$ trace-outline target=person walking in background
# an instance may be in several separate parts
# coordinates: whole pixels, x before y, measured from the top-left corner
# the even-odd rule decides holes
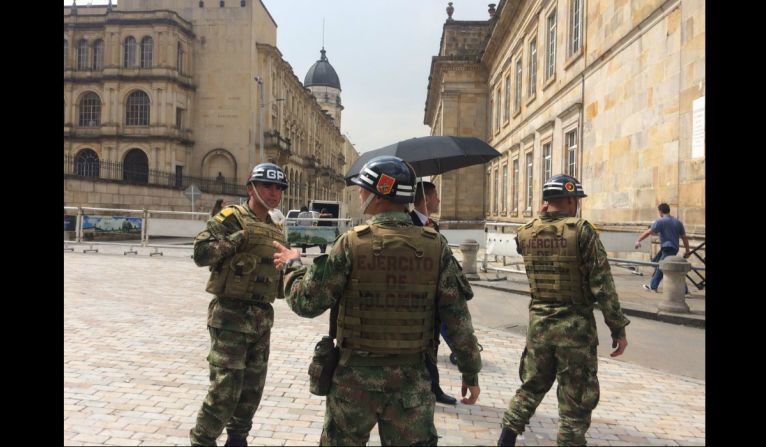
[[[686,258],[691,254],[688,240],[683,223],[676,218],[670,215],[670,206],[666,203],[662,203],[657,207],[660,217],[653,222],[649,229],[642,233],[635,243],[635,248],[638,249],[641,245],[641,241],[652,235],[659,235],[660,241],[660,251],[653,257],[652,262],[659,262],[669,256],[675,256],[679,251],[679,236],[682,240],[685,248],[684,258]],[[643,288],[650,291],[658,292],[658,287],[664,276],[659,267],[656,267],[649,284],[644,284]],[[688,286],[685,292],[688,293]]]
[[[334,215],[326,208],[322,208],[320,212],[319,217],[321,219],[330,219],[334,218]],[[317,224],[319,226],[331,226],[336,225],[334,221],[329,221],[319,220]]]
[[[224,199],[220,198],[218,199],[217,199],[211,210],[210,215],[212,217],[219,213],[222,209],[224,205]]]

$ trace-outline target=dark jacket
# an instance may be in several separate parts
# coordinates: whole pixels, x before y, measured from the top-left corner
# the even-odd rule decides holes
[[[417,213],[413,210],[409,213],[413,223],[416,226],[423,226],[423,225]],[[434,220],[432,219],[433,224],[433,228],[438,232],[439,232],[439,228],[438,223]]]

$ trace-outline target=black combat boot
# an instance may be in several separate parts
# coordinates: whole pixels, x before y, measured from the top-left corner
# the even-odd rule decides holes
[[[451,405],[456,405],[457,399],[453,397],[448,395],[438,386],[434,392],[436,397],[436,401],[444,404]]]
[[[247,438],[240,433],[231,432],[227,430],[227,440],[224,446],[229,447],[246,447],[248,446],[247,442]]]
[[[500,437],[498,441],[498,446],[515,446],[517,434],[513,430],[508,427],[504,426]]]

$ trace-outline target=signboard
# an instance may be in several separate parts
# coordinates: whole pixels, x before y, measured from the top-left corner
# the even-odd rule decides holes
[[[104,216],[84,215],[82,227],[83,233],[83,239],[88,240],[96,240],[94,239],[108,240],[127,239],[136,238],[140,239],[141,235],[142,222],[142,218],[138,217],[112,216]]]
[[[75,231],[76,229],[76,224],[77,216],[71,215],[64,215],[64,231]]]
[[[338,227],[301,226],[287,226],[287,242],[292,247],[306,247],[324,245],[331,246],[340,233]]]
[[[692,158],[704,157],[705,147],[705,96],[693,100],[692,129]]]

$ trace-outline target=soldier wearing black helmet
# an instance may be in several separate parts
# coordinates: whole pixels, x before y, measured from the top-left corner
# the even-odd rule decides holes
[[[584,219],[576,217],[580,198],[587,197],[580,182],[568,175],[555,175],[543,185],[543,198],[546,203],[541,209],[542,215],[517,230],[517,251],[523,256],[531,293],[529,309],[530,318],[526,346],[520,362],[520,376],[522,384],[511,401],[502,421],[503,430],[497,445],[512,447],[554,381],[558,381],[559,425],[557,445],[586,445],[585,435],[590,425],[592,412],[599,400],[596,347],[598,343],[593,307],[597,302],[612,336],[613,357],[621,355],[627,347],[625,327],[630,322],[622,313],[604,248],[593,226]]]
[[[382,156],[371,159],[353,180],[359,187],[363,213],[373,215],[372,219],[339,237],[328,255],[319,256],[308,269],[301,267],[289,273],[285,280],[286,302],[297,315],[312,318],[337,305],[334,334],[339,348],[339,360],[327,393],[325,421],[320,443],[324,445],[366,445],[371,430],[377,422],[382,445],[436,445],[438,439],[434,423],[435,399],[424,357],[433,353],[434,323],[437,313],[454,343],[458,366],[463,378],[463,403],[474,404],[479,394],[478,373],[481,367],[481,360],[466,301],[474,295],[444,237],[431,228],[414,226],[410,216],[403,211],[403,205],[413,203],[415,190],[415,171],[398,157]],[[288,264],[299,257],[299,252],[279,246],[277,265]]]
[[[282,297],[281,274],[274,266],[273,257],[274,252],[273,241],[285,242],[281,226],[273,221],[270,213],[279,205],[283,192],[289,185],[281,167],[271,163],[262,163],[254,167],[246,185],[248,199],[247,204],[228,206],[209,219],[204,230],[195,237],[193,259],[198,266],[210,266],[211,275],[205,290],[215,295],[209,306],[207,324],[211,339],[211,348],[207,358],[210,370],[210,387],[198,415],[195,427],[190,430],[191,445],[214,445],[225,426],[228,436],[225,446],[244,446],[264,389],[270,345],[270,331],[273,324],[274,312],[271,304],[276,297]]]

